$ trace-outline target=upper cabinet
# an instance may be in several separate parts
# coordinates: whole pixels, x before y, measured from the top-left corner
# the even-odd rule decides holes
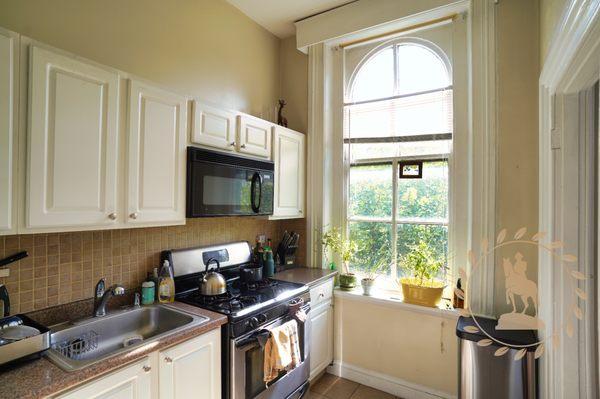
[[[271,131],[273,124],[261,119],[246,115],[238,115],[238,131],[237,150],[241,153],[269,159],[271,158]]]
[[[235,130],[236,117],[235,113],[208,106],[195,101],[194,105],[192,134],[191,139],[193,143],[218,149],[228,151],[232,151],[236,149],[236,128]]]
[[[132,224],[155,222],[185,223],[185,179],[187,116],[187,98],[132,80],[130,86],[129,104],[130,106],[128,144],[128,178],[127,182],[128,196],[127,206],[128,210],[127,222]]]
[[[281,219],[300,218],[304,217],[305,190],[305,135],[280,126],[273,126],[273,160],[275,164],[275,184],[274,203],[272,219]]]
[[[15,217],[16,213],[16,190],[15,186],[17,166],[17,114],[18,56],[17,34],[0,29],[0,235],[14,233],[16,229]]]
[[[119,94],[119,73],[33,45],[30,48],[30,69],[29,80],[30,88],[28,124],[27,205],[26,226],[33,228],[64,226],[99,226],[115,224],[117,220],[117,173]]]

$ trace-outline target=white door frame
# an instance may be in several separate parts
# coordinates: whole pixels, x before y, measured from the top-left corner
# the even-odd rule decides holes
[[[539,217],[540,231],[548,232],[549,241],[563,241],[565,253],[575,253],[579,259],[575,267],[589,278],[578,285],[589,294],[584,304],[585,317],[580,321],[574,318],[572,305],[573,289],[558,262],[544,250],[539,251],[539,289],[540,315],[546,324],[545,336],[558,335],[560,344],[549,345],[545,355],[540,360],[540,398],[596,398],[598,390],[596,298],[596,277],[597,269],[595,249],[596,243],[596,201],[598,185],[596,180],[598,141],[590,119],[593,90],[589,90],[600,77],[600,0],[570,0],[561,22],[556,28],[540,78],[539,105],[540,109],[539,164]],[[566,325],[573,322],[574,333],[572,338],[568,337]]]

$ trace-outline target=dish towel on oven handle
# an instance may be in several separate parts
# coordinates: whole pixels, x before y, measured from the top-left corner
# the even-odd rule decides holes
[[[284,371],[288,371],[299,365],[301,361],[299,340],[298,331],[298,326],[296,320],[292,320],[272,329],[264,349],[264,382],[268,385],[272,380],[276,379],[280,372]]]

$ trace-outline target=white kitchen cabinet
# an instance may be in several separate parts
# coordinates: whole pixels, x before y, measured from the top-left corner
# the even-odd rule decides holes
[[[148,357],[143,360],[99,378],[81,387],[70,391],[58,397],[61,399],[152,399],[152,367]]]
[[[17,209],[16,192],[17,149],[18,93],[18,35],[12,32],[0,29],[0,235],[16,233],[16,213]]]
[[[159,398],[164,399],[183,399],[190,398],[217,399],[221,398],[221,349],[220,328],[166,350],[159,353]]]
[[[332,302],[333,286],[333,279],[330,279],[320,284],[310,288],[311,304],[312,308],[310,313],[311,321],[310,356],[310,381],[317,376],[330,365],[333,360],[333,318],[334,318]]]
[[[305,135],[286,128],[281,126],[273,126],[273,160],[275,164],[274,203],[272,219],[281,219],[300,218],[304,217],[305,189]]]
[[[30,51],[27,173],[26,228],[37,228],[67,226],[103,226],[117,224],[117,158],[119,127],[119,73],[36,45],[30,45]]]
[[[217,108],[211,107],[198,102],[194,102],[192,134],[191,139],[192,143],[227,151],[234,151],[236,148],[236,117],[235,113]]]
[[[237,115],[237,131],[238,129],[237,151],[244,154],[251,155],[264,158],[271,159],[272,132],[271,129],[273,124],[267,121],[247,115]]]
[[[127,190],[127,223],[132,224],[164,223],[185,224],[185,181],[187,114],[187,99],[183,97],[132,79],[130,84],[129,99],[129,116]]]

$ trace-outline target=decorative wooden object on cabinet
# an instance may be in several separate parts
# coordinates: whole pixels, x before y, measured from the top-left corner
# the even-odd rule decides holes
[[[304,217],[305,189],[305,135],[281,126],[273,126],[273,160],[275,164],[275,188],[273,214],[270,219],[283,219],[300,218]]]
[[[329,366],[333,359],[333,304],[332,300],[333,290],[333,278],[314,287],[310,290],[312,308],[310,313],[311,321],[310,363],[310,380],[316,377]]]
[[[191,141],[192,143],[227,151],[232,151],[236,150],[236,117],[235,113],[217,108],[211,107],[198,102],[194,102],[194,108],[193,112],[194,118],[192,129]]]
[[[272,134],[271,129],[273,124],[264,120],[247,115],[238,115],[237,118],[238,137],[237,144],[237,151],[241,153],[260,157],[264,158],[271,159],[271,147],[272,143],[271,136]]]
[[[28,151],[27,173],[28,173],[26,226],[32,228],[67,226],[96,226],[113,225],[117,223],[117,166],[120,77],[118,73],[32,44],[30,48]]]
[[[164,399],[183,399],[195,397],[217,399],[221,397],[221,368],[220,364],[221,354],[221,347],[220,330],[217,329],[159,353],[159,398]]]
[[[114,398],[125,399],[149,399],[153,397],[152,392],[152,370],[150,359],[149,357],[92,381],[79,388],[70,391],[58,397],[61,399],[110,399]]]
[[[17,207],[16,194],[17,148],[18,142],[17,138],[18,104],[18,85],[19,67],[17,34],[0,28],[0,235],[16,233],[16,213]]]
[[[159,222],[167,222],[175,224],[185,224],[185,178],[187,115],[187,98],[163,90],[132,79],[130,83],[129,108],[128,162],[127,199],[127,223],[136,224]]]

